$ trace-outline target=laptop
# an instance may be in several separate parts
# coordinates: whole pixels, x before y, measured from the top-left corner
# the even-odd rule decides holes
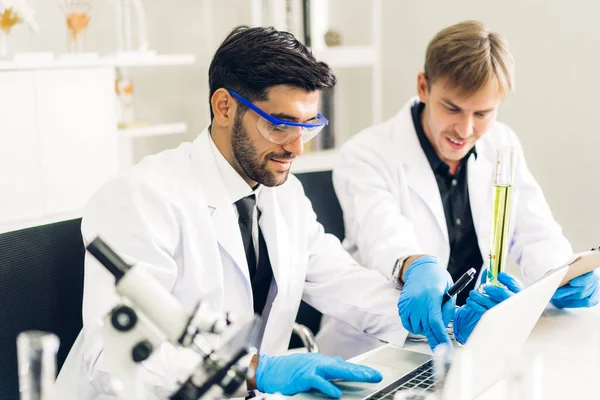
[[[457,398],[457,394],[461,392],[461,398],[472,398],[480,394],[503,377],[506,373],[511,361],[519,352],[567,271],[567,265],[551,272],[530,286],[489,310],[482,317],[464,346],[456,352],[446,378],[443,391],[450,398]],[[433,360],[431,355],[390,346],[383,346],[368,353],[357,363],[375,368],[382,373],[383,379],[379,384],[373,384],[338,381],[334,382],[342,391],[342,399],[371,400],[393,400],[396,392],[403,390],[415,395],[414,399],[423,398],[418,395],[437,391],[433,368]],[[292,397],[309,399],[324,398],[322,394],[315,392],[304,392]]]

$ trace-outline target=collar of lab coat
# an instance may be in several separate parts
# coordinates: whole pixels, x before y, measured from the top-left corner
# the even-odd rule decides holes
[[[448,232],[442,203],[434,173],[420,144],[412,119],[411,108],[414,103],[419,101],[419,97],[412,97],[395,117],[393,130],[396,142],[394,147],[407,170],[407,179],[409,187],[422,198],[434,216],[445,239],[448,240]],[[492,178],[494,160],[490,160],[491,152],[482,137],[477,143],[478,158],[470,157],[467,169],[467,177],[469,188],[470,205],[474,221],[482,221],[483,213],[487,209],[486,205],[489,199],[489,192],[488,188]]]
[[[250,285],[250,278],[240,230],[231,228],[239,226],[234,210],[233,203],[229,196],[225,181],[221,176],[216,160],[215,155],[211,149],[211,140],[208,126],[196,139],[193,144],[193,150],[191,157],[195,172],[200,180],[204,197],[211,213],[214,228],[218,243],[231,257],[246,281],[248,286]],[[252,301],[250,291],[248,301]]]
[[[230,194],[226,186],[228,182],[221,177],[216,156],[211,149],[211,140],[208,126],[194,141],[194,149],[191,156],[193,165],[203,188],[204,197],[212,214],[213,224],[219,244],[232,258],[250,287],[250,279],[242,239]],[[287,293],[288,275],[291,263],[289,257],[289,247],[286,223],[275,195],[276,188],[263,187],[258,195],[257,204],[262,213],[259,221],[259,225],[264,236],[275,280],[277,284],[278,296]],[[242,180],[250,192],[250,187]],[[250,296],[249,301],[253,302]]]

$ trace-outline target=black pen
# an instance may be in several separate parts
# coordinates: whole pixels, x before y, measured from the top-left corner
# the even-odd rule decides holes
[[[459,294],[474,278],[476,273],[476,268],[471,268],[460,277],[454,285],[452,285],[446,294],[444,294],[442,302],[442,306],[449,300],[454,296]]]

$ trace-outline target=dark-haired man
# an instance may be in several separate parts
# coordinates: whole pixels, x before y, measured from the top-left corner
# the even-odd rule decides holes
[[[316,61],[309,51],[290,34],[272,29],[239,27],[233,30],[216,52],[209,70],[211,125],[193,142],[145,159],[128,172],[105,185],[90,200],[83,213],[82,233],[86,243],[99,235],[130,263],[142,266],[190,312],[200,299],[217,311],[227,311],[239,316],[262,315],[264,332],[258,355],[252,361],[257,374],[248,386],[265,392],[291,394],[315,388],[335,398],[341,393],[329,380],[336,379],[376,382],[382,378],[377,371],[317,354],[285,355],[301,297],[324,312],[345,320],[356,328],[401,346],[406,335],[396,309],[398,293],[388,281],[377,273],[358,266],[333,236],[324,233],[298,180],[288,174],[292,161],[302,154],[303,143],[317,134],[328,121],[318,113],[319,91],[335,86],[336,78],[327,65]],[[115,395],[103,350],[101,320],[116,303],[113,277],[89,254],[85,261],[85,280],[83,306],[83,329],[72,349],[56,383],[60,399],[108,399]],[[195,358],[186,359],[186,352],[177,352],[164,346],[144,363],[140,375],[149,397],[166,398],[175,387],[175,382],[185,376]],[[358,286],[369,289],[356,291]]]
[[[241,315],[261,314],[264,322],[260,353],[251,361],[257,374],[247,385],[264,392],[289,394],[314,389],[337,398],[341,393],[329,380],[336,379],[375,382],[382,378],[377,371],[318,354],[285,355],[301,298],[321,311],[347,322],[356,329],[396,345],[402,345],[406,336],[397,311],[398,292],[389,281],[378,273],[358,266],[335,237],[324,233],[298,180],[288,175],[292,161],[302,154],[303,143],[315,136],[328,121],[318,113],[319,91],[335,86],[336,80],[328,65],[316,61],[309,51],[290,34],[272,29],[239,27],[233,30],[216,52],[209,70],[211,125],[193,142],[145,159],[128,172],[102,187],[85,207],[81,229],[86,243],[98,235],[103,238],[131,263],[142,266],[190,312],[199,300],[206,301],[213,309]],[[104,355],[100,321],[116,302],[113,277],[89,255],[86,259],[83,316],[84,327],[59,377],[60,399],[105,399],[114,395]],[[166,397],[189,367],[183,355],[163,348],[145,363],[140,376],[151,397]]]

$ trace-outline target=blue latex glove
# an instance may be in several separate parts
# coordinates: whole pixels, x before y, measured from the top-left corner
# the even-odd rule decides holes
[[[591,307],[597,305],[600,299],[599,279],[595,272],[591,271],[579,277],[573,279],[566,285],[556,290],[550,302],[557,308],[576,308]]]
[[[485,286],[485,295],[474,289],[470,292],[465,305],[459,308],[455,315],[453,325],[453,329],[455,337],[461,344],[465,343],[482,316],[486,311],[522,290],[523,286],[518,280],[503,272],[498,274],[498,281],[507,287],[506,288],[494,286]]]
[[[339,379],[347,381],[375,383],[382,381],[381,373],[369,367],[346,362],[339,357],[332,358],[316,353],[303,353],[284,356],[275,356],[261,355],[259,361],[255,376],[257,389],[264,393],[280,393],[284,395],[292,395],[314,389],[334,398],[339,398],[342,394],[340,390],[329,381],[335,379]]]
[[[451,276],[446,269],[441,266],[436,258],[432,256],[423,256],[414,261],[407,269],[404,276],[404,285],[398,303],[398,310],[403,325],[410,333],[425,335],[432,350],[440,343],[452,343],[446,331],[446,327],[454,316],[456,300],[452,298],[442,308],[442,298],[453,283]]]

